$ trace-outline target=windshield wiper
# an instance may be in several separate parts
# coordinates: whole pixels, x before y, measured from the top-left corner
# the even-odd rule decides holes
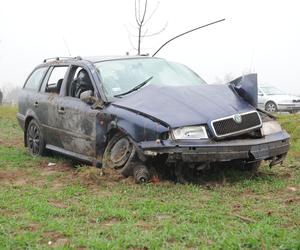
[[[125,92],[120,94],[114,95],[114,97],[120,97],[126,95],[135,91],[139,89],[145,85],[151,80],[152,80],[153,76],[150,77],[144,81],[133,88]]]

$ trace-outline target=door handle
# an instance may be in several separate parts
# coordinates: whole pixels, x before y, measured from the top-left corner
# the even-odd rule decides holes
[[[65,112],[64,107],[59,107],[58,112],[60,114],[65,114]]]
[[[38,105],[38,102],[36,102],[38,101],[34,102],[34,107],[36,107],[37,109]]]

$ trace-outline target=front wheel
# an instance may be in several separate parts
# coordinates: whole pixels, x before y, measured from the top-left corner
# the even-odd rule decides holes
[[[113,168],[118,170],[122,173],[124,173],[127,163],[129,163],[135,153],[134,145],[132,143],[129,138],[125,135],[121,133],[117,133],[111,138],[106,147],[103,155],[103,159],[102,164],[103,168]]]
[[[43,135],[38,124],[35,120],[31,120],[29,123],[29,124],[26,131],[26,142],[28,149],[29,153],[33,156],[40,156],[44,155],[46,150],[45,147],[45,143]]]
[[[277,107],[275,103],[271,101],[267,102],[265,106],[265,110],[271,113],[273,112],[277,112]]]

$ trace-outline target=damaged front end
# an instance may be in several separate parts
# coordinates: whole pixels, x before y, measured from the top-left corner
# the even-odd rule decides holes
[[[136,131],[134,136],[127,132],[135,151],[135,156],[134,160],[127,159],[127,168],[122,170],[124,175],[142,176],[141,180],[145,181],[149,179],[152,166],[157,165],[156,169],[163,168],[163,164],[175,165],[174,171],[180,180],[182,168],[190,168],[200,170],[204,170],[217,163],[230,165],[238,163],[241,167],[258,166],[261,161],[269,161],[270,166],[282,163],[289,149],[289,135],[281,127],[273,116],[263,111],[256,109],[257,103],[257,84],[256,75],[251,74],[234,80],[225,88],[221,85],[220,90],[227,91],[229,100],[232,104],[228,106],[212,105],[209,110],[205,104],[199,106],[199,99],[195,95],[195,90],[187,102],[191,104],[196,100],[195,106],[189,106],[185,113],[177,114],[183,110],[182,105],[177,107],[174,101],[173,113],[161,116],[162,111],[157,112],[155,105],[161,105],[160,101],[167,99],[171,100],[178,99],[180,94],[169,92],[163,99],[157,98],[154,107],[144,105],[140,98],[150,95],[152,91],[150,87],[130,98],[122,100],[113,105],[119,109],[126,110],[139,116],[144,121],[150,122],[166,129],[156,130],[156,137],[149,138],[149,130]],[[206,91],[210,93],[218,88],[208,86]],[[202,116],[202,120],[196,117],[191,117],[192,114]],[[203,87],[198,95],[203,96]],[[139,109],[134,104],[139,103]],[[183,116],[185,120],[179,119]],[[223,101],[224,105],[228,100]],[[200,122],[195,122],[196,118]]]

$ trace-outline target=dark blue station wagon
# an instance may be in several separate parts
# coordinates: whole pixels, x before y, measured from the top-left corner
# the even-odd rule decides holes
[[[179,180],[184,169],[202,170],[214,164],[223,163],[238,163],[237,166],[246,169],[256,169],[263,160],[270,161],[271,166],[282,162],[289,148],[289,135],[284,131],[271,114],[257,108],[257,83],[255,74],[246,75],[224,85],[207,84],[203,79],[186,66],[159,58],[141,56],[127,57],[61,58],[47,59],[35,68],[26,81],[19,97],[19,110],[17,118],[24,131],[24,139],[25,145],[33,156],[42,155],[48,150],[55,151],[104,168],[111,167],[119,170],[124,176],[136,175],[139,181],[146,181],[149,177],[149,168],[154,165],[161,167],[168,165],[171,172],[173,170]]]

